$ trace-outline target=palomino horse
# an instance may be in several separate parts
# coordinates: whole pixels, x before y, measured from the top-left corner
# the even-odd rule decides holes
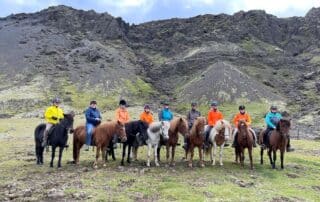
[[[221,167],[223,164],[222,159],[223,149],[225,144],[229,139],[232,134],[232,131],[231,126],[229,122],[225,120],[221,120],[217,121],[214,127],[211,131],[209,135],[209,139],[210,145],[209,149],[206,151],[209,152],[210,150],[210,158],[212,165],[215,165],[215,159],[217,146],[221,147],[220,148],[220,156],[219,154],[220,163]],[[212,144],[214,148],[213,150],[212,148]],[[233,139],[232,136],[231,139]]]
[[[68,137],[68,132],[69,128],[71,133],[72,132],[74,117],[74,113],[72,112],[68,114],[64,114],[64,118],[49,131],[48,140],[48,145],[52,145],[52,153],[51,158],[50,167],[53,167],[53,159],[54,161],[56,147],[59,147],[59,154],[58,167],[61,167],[61,160],[63,151],[67,143]],[[35,135],[36,153],[37,160],[37,164],[43,164],[43,155],[44,147],[42,147],[42,144],[44,132],[46,126],[45,124],[41,124],[36,127],[34,135]]]
[[[150,162],[151,150],[153,146],[154,148],[154,153],[155,165],[158,166],[159,166],[157,154],[157,149],[160,143],[160,137],[161,135],[164,140],[168,140],[169,136],[168,135],[170,126],[170,122],[166,121],[162,121],[158,122],[154,122],[150,124],[148,130],[147,129],[148,137],[148,138],[146,142],[148,147],[147,166],[150,167]]]
[[[170,164],[173,166],[175,166],[174,160],[175,150],[177,144],[179,139],[179,137],[178,133],[183,134],[181,135],[186,136],[188,133],[188,127],[187,120],[181,117],[180,118],[176,118],[170,121],[169,138],[167,142],[166,140],[166,159],[168,164],[169,162],[170,151],[170,147],[172,148],[171,153],[171,160]]]
[[[201,167],[204,167],[203,157],[202,148],[204,141],[204,132],[206,121],[205,117],[197,117],[191,129],[189,135],[188,133],[187,139],[189,142],[189,146],[187,152],[191,152],[190,153],[189,167],[190,167],[194,166],[192,164],[194,153],[194,148],[197,147],[198,147],[199,152],[200,164]],[[186,152],[186,156],[187,158],[187,154]]]
[[[284,155],[288,140],[289,133],[290,127],[291,125],[290,120],[282,119],[277,123],[276,130],[271,131],[271,134],[269,138],[268,155],[270,160],[270,164],[271,164],[273,169],[277,168],[276,167],[275,165],[276,157],[276,153],[278,149],[280,150],[281,168],[282,169],[284,168],[283,163],[284,159]],[[264,148],[261,147],[261,164],[263,164],[263,152]],[[263,130],[260,134],[260,140],[263,140],[263,136],[264,132]],[[273,153],[273,158],[272,160],[271,153],[272,151]]]
[[[240,160],[240,162],[243,167],[244,165],[244,149],[247,148],[248,148],[249,157],[250,161],[250,169],[253,169],[252,153],[253,145],[253,141],[254,141],[252,132],[249,130],[248,126],[244,120],[240,120],[238,123],[238,134],[237,141],[238,139],[238,144],[235,148],[236,158],[236,162],[239,156]]]

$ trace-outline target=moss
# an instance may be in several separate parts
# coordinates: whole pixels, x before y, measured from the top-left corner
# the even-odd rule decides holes
[[[138,102],[145,102],[145,101],[150,99],[151,97],[152,96],[156,94],[156,92],[153,88],[149,83],[147,83],[140,78],[138,77],[135,81],[127,80],[123,79],[124,87],[123,91],[124,90],[129,92],[126,92],[135,100]]]

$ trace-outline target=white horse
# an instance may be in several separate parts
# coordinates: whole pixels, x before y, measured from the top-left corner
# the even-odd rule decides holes
[[[211,143],[209,148],[206,152],[210,152],[210,159],[212,163],[212,165],[215,165],[215,159],[217,146],[221,147],[220,148],[220,166],[224,165],[223,164],[222,160],[223,150],[225,144],[229,139],[233,140],[232,134],[232,130],[231,125],[228,121],[224,120],[218,120],[215,125],[210,132],[209,137],[209,142]],[[214,149],[214,151],[213,152],[212,147],[211,145],[213,145]]]
[[[170,126],[170,122],[166,121],[161,121],[157,122],[154,122],[150,124],[147,131],[148,135],[148,138],[146,142],[148,147],[147,162],[147,166],[150,167],[150,159],[152,146],[154,149],[154,153],[155,165],[158,166],[159,166],[157,154],[157,149],[159,145],[160,141],[160,136],[162,136],[164,140],[168,140],[169,136],[169,134],[168,136]]]

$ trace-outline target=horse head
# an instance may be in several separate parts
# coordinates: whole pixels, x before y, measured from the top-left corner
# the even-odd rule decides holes
[[[160,132],[161,136],[165,139],[163,140],[168,140],[169,138],[169,132],[170,126],[170,122],[166,121],[161,121]]]
[[[240,133],[246,132],[249,133],[248,126],[245,120],[239,120],[238,124],[238,128]]]
[[[73,131],[73,126],[75,114],[72,110],[71,112],[67,113],[64,114],[64,116],[63,120],[59,123],[63,124],[63,125],[68,131],[69,129],[71,134]]]
[[[276,127],[276,130],[280,132],[281,135],[288,135],[289,133],[290,128],[291,124],[291,120],[289,119],[290,120],[286,119],[281,119],[278,123]]]
[[[183,136],[187,136],[188,132],[189,132],[188,127],[187,121],[183,118],[181,116],[178,121],[178,132],[182,134]]]
[[[119,121],[117,121],[116,126],[116,132],[119,136],[119,138],[120,138],[122,142],[126,142],[127,140],[127,138],[125,130],[125,125]]]

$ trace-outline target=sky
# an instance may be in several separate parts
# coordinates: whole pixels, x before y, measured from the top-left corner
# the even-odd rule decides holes
[[[241,10],[245,11],[257,9],[264,10],[268,13],[280,17],[304,16],[313,7],[320,7],[320,0],[0,0],[0,17],[4,17],[11,14],[37,12],[50,6],[59,5],[66,5],[77,9],[90,10],[92,9],[100,13],[106,12],[116,17],[121,17],[127,22],[136,24],[149,21],[173,18],[185,18],[203,14],[222,14],[220,13],[232,14]]]

